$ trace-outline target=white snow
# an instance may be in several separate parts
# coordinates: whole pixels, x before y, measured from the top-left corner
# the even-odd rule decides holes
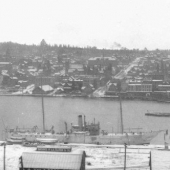
[[[54,89],[50,86],[48,85],[43,85],[42,88],[42,90],[46,91],[50,91]],[[40,88],[42,87],[40,86],[39,86]]]
[[[32,84],[28,86],[27,87],[27,88],[23,90],[23,94],[24,93],[32,94],[32,92],[35,87],[35,86],[36,85]]]
[[[86,169],[109,168],[107,169],[118,167],[123,167],[124,163],[124,150],[123,146],[117,147],[119,146],[106,146],[80,145],[69,145],[72,147],[72,151],[83,150],[85,151],[87,156],[86,159]],[[139,147],[141,146],[128,146],[127,153],[126,162],[127,166],[145,166],[145,168],[139,168],[142,169],[146,169],[146,166],[150,165],[149,164],[149,154],[153,147],[154,146]],[[19,158],[22,154],[23,152],[30,151],[35,151],[36,149],[37,148],[30,147],[26,147],[19,145],[6,145],[6,170],[18,170]],[[0,169],[3,169],[3,160],[4,146],[0,146]],[[159,151],[159,157],[160,162],[162,162],[164,158],[164,151]],[[138,168],[134,168],[133,170],[136,169],[140,169]],[[156,158],[152,158],[155,159],[158,157],[157,155]],[[134,149],[137,148],[139,149]]]

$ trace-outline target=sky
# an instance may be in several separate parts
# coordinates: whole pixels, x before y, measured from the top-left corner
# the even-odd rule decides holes
[[[68,44],[76,46],[95,46],[99,48],[109,48],[114,49],[118,47],[125,47],[131,49],[144,49],[145,47],[151,50],[154,49],[170,49],[170,0],[0,0],[0,42],[6,42],[10,41],[22,44],[39,44],[43,38],[49,44]]]

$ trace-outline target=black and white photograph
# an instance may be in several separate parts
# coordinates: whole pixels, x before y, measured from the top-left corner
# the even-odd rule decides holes
[[[127,170],[170,170],[170,165],[170,34],[170,0],[164,0],[45,0],[0,0],[0,170]]]

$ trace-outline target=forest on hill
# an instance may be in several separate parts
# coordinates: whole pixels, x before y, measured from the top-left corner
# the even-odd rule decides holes
[[[50,55],[54,56],[55,55],[59,56],[64,54],[69,56],[71,59],[71,56],[77,57],[81,59],[87,59],[91,57],[101,57],[101,56],[105,57],[109,57],[113,56],[117,57],[122,56],[131,56],[138,57],[152,54],[153,55],[161,55],[161,57],[165,56],[170,55],[170,51],[169,49],[165,50],[161,50],[157,49],[151,51],[146,48],[142,50],[136,49],[129,49],[125,48],[119,49],[99,49],[96,47],[86,46],[88,47],[80,47],[68,45],[59,44],[58,46],[57,44],[53,45],[47,44],[45,40],[43,39],[40,43],[39,45],[32,44],[32,45],[21,44],[10,42],[1,42],[0,45],[0,54],[1,56],[8,55],[18,58],[25,56],[35,56]]]

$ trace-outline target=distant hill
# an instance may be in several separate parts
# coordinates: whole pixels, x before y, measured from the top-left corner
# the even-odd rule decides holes
[[[117,56],[132,56],[136,57],[143,56],[148,54],[165,55],[170,55],[170,50],[158,50],[150,51],[145,48],[144,50],[140,50],[136,49],[130,50],[121,46],[120,44],[116,43],[114,43],[114,47],[111,47],[111,49],[99,49],[95,47],[91,47],[89,46],[82,48],[83,47],[78,47],[67,45],[60,45],[62,44],[56,45],[50,45],[45,42],[45,40],[41,40],[44,42],[39,44],[41,45],[31,45],[21,44],[10,42],[4,42],[0,43],[0,55],[9,55],[18,57],[29,56],[56,55],[58,56],[64,54],[68,55],[71,59],[72,56],[77,57],[81,59],[87,59],[91,57],[99,57],[104,56],[102,57]],[[118,49],[113,49],[116,48]]]

